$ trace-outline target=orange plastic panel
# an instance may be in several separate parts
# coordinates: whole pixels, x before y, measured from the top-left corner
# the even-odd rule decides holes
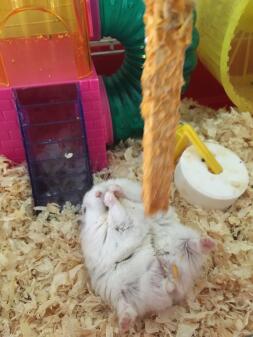
[[[13,1],[5,0],[1,0],[0,17],[0,83],[8,85],[9,82],[12,86],[45,84],[75,80],[83,78],[91,73],[91,64],[88,37],[88,29],[86,18],[82,13],[84,13],[86,4],[81,0],[17,0]]]

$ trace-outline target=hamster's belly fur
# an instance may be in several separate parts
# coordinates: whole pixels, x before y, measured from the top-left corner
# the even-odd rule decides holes
[[[168,295],[164,286],[164,282],[165,280],[158,262],[153,253],[153,248],[146,246],[148,247],[143,247],[127,260],[113,266],[108,266],[108,269],[104,271],[102,275],[93,270],[93,274],[91,278],[92,285],[95,291],[102,299],[116,308],[121,297],[122,296],[134,307],[140,316],[146,313],[165,309],[171,305]]]
[[[89,237],[84,229],[82,237],[82,245],[86,262],[90,277],[92,287],[96,293],[107,303],[111,305],[117,310],[119,302],[123,295],[125,300],[135,308],[140,317],[150,312],[157,312],[165,309],[171,306],[172,301],[166,290],[165,284],[167,280],[165,279],[159,263],[156,257],[152,246],[150,242],[150,234],[147,235],[139,248],[129,253],[128,257],[119,263],[112,262],[105,257],[106,252],[102,247],[101,251],[93,250],[89,247],[90,241]]]

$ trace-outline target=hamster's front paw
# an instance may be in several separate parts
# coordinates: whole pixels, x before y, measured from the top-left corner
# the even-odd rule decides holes
[[[101,191],[96,191],[95,195],[97,199],[98,198],[102,198],[103,196],[103,192]]]
[[[112,207],[115,203],[117,200],[114,194],[115,193],[110,192],[106,192],[104,198],[104,204],[108,207]]]
[[[113,193],[115,197],[119,198],[123,198],[124,197],[124,193],[122,188],[119,185],[115,184],[113,186],[112,184],[109,188],[109,191]]]

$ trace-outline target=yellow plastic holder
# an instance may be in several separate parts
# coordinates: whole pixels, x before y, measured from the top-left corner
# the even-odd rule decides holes
[[[186,148],[191,144],[193,144],[196,150],[201,157],[205,162],[211,172],[215,174],[220,174],[223,170],[222,166],[220,165],[214,156],[209,150],[205,144],[203,143],[194,130],[189,124],[181,124],[177,127],[176,136],[176,145],[174,158],[175,162],[176,162]]]
[[[253,0],[199,0],[196,1],[197,9],[197,27],[201,37],[198,51],[200,59],[218,81],[223,85],[224,89],[231,100],[241,111],[248,111],[253,113]]]

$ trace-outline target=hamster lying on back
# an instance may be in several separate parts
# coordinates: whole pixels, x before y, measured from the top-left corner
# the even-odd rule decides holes
[[[93,187],[85,196],[83,202],[83,214],[82,219],[83,225],[81,233],[81,243],[86,265],[89,272],[93,289],[104,301],[113,306],[117,313],[121,331],[127,331],[132,325],[138,316],[143,316],[148,313],[156,313],[168,308],[184,297],[198,275],[204,262],[204,256],[212,250],[214,243],[210,238],[202,238],[199,233],[181,224],[172,208],[166,215],[160,215],[150,218],[146,218],[141,200],[141,185],[123,178],[104,182]]]

